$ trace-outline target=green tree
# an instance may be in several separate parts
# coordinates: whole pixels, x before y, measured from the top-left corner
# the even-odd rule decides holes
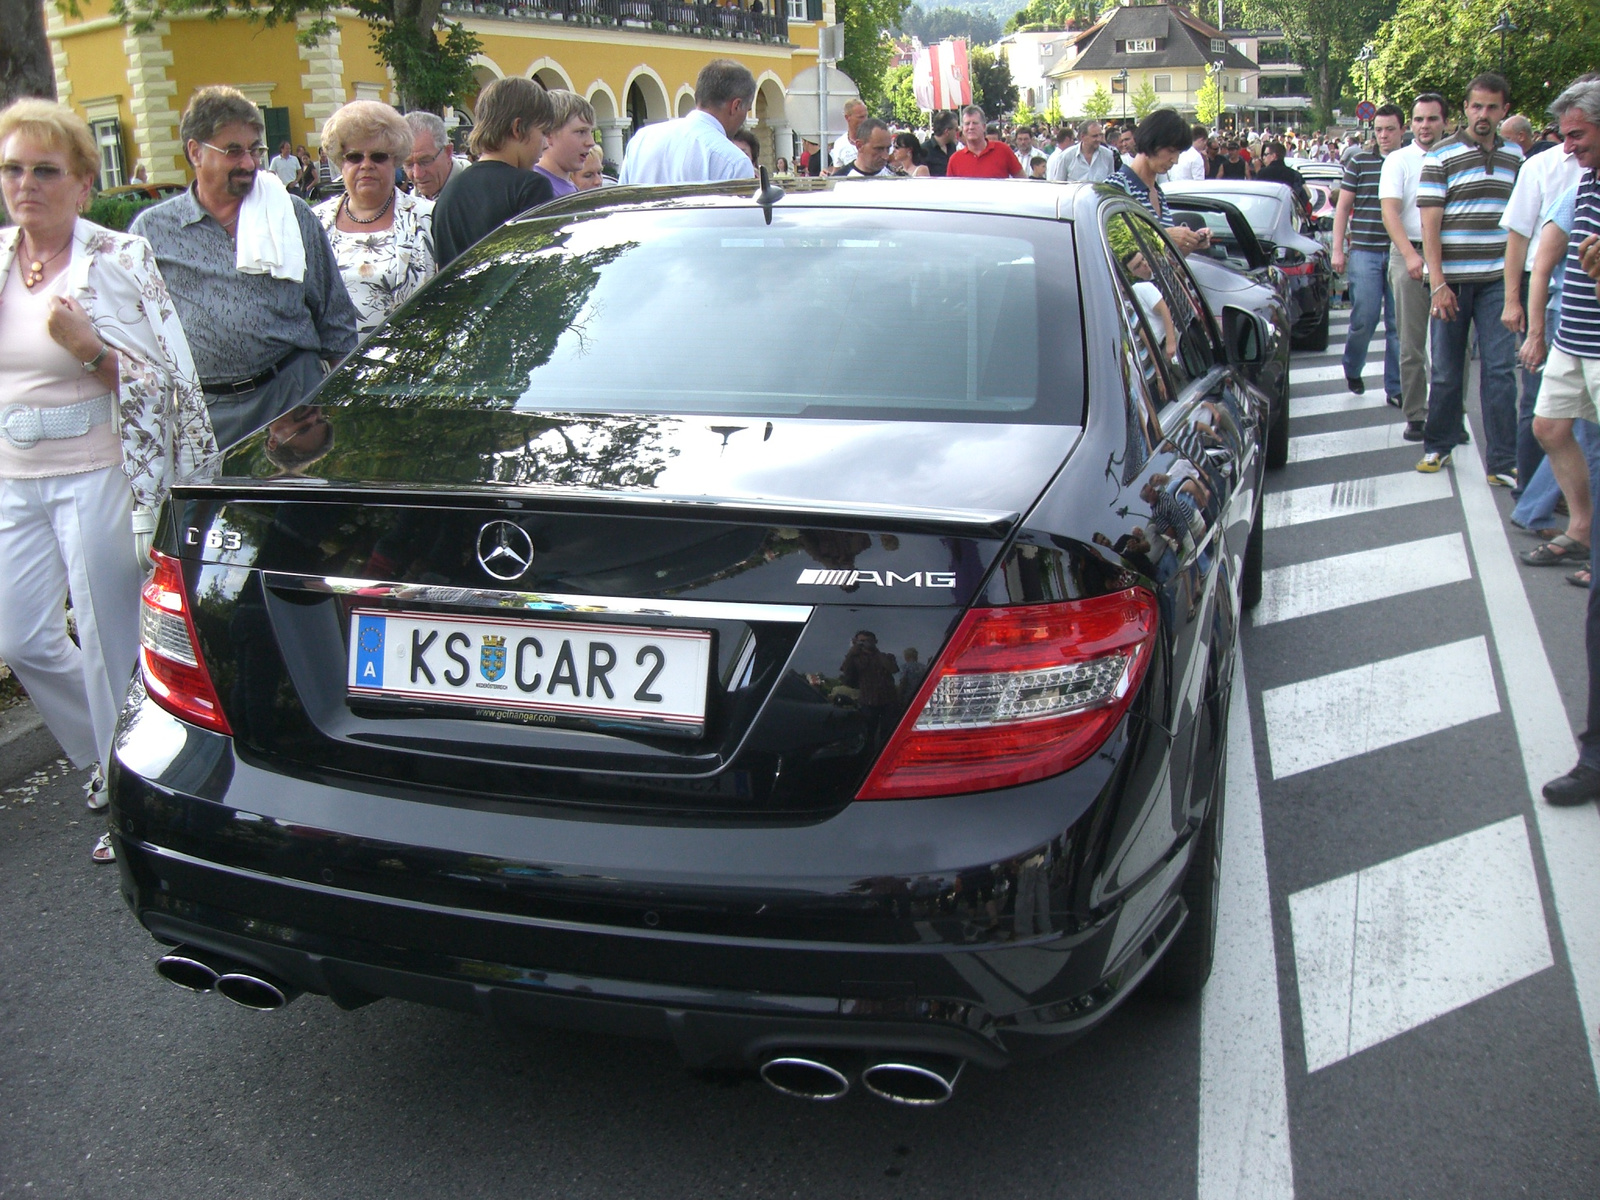
[[[1112,109],[1112,95],[1103,83],[1097,83],[1093,91],[1083,105],[1083,116],[1092,120],[1103,121],[1109,117]]]
[[[1221,111],[1223,100],[1220,73],[1208,66],[1206,70],[1206,77],[1196,96],[1196,106],[1195,115],[1198,122],[1209,127],[1214,125]]]
[[[1507,35],[1505,72],[1511,87],[1511,104],[1538,124],[1547,105],[1571,79],[1600,63],[1600,11],[1592,5],[1575,5],[1559,0],[1510,0],[1502,6],[1464,6],[1448,0],[1402,0],[1393,18],[1380,29],[1374,41],[1378,53],[1371,66],[1374,94],[1404,104],[1421,91],[1440,91],[1455,107],[1463,98],[1467,83],[1479,72],[1500,70],[1500,41],[1491,28],[1504,11],[1517,30]]]
[[[1280,28],[1292,58],[1304,68],[1310,85],[1314,124],[1325,125],[1333,123],[1332,110],[1337,107],[1356,55],[1395,11],[1397,0],[1236,0],[1228,15],[1246,28]],[[1463,0],[1450,0],[1458,6]]]
[[[871,110],[877,107],[881,98],[885,75],[893,54],[888,32],[898,27],[910,0],[836,0],[836,11],[844,29],[845,53],[838,66],[857,83],[862,98]]]
[[[1100,0],[1032,0],[1027,6],[1017,12],[1006,22],[1005,32],[1024,30],[1083,29],[1093,24],[1102,8],[1111,6],[1116,0],[1105,3]]]
[[[983,108],[991,118],[1012,110],[1016,104],[1018,92],[1010,71],[1008,60],[1004,54],[996,55],[983,47],[969,47],[968,57],[970,78],[972,82],[973,102]]]
[[[921,40],[926,46],[949,38],[965,38],[975,44],[988,44],[998,40],[1002,32],[1001,20],[994,13],[944,6],[925,10],[913,3],[906,10],[899,23],[900,31]]]
[[[907,66],[892,67],[885,73],[878,110],[880,118],[892,121],[905,128],[915,128],[923,125],[927,117],[917,104],[913,90],[913,67]]]
[[[1032,108],[1023,100],[1018,100],[1012,115],[1013,123],[1019,127],[1032,127],[1038,119]]]
[[[1135,118],[1142,120],[1159,106],[1160,100],[1153,86],[1150,76],[1145,74],[1139,87],[1129,97]]]
[[[395,74],[403,108],[440,111],[448,104],[469,98],[477,88],[472,60],[482,43],[461,25],[442,20],[440,0],[214,0],[112,0],[112,15],[143,32],[170,14],[203,14],[217,21],[233,13],[269,27],[296,22],[301,17],[314,18],[296,34],[298,42],[312,46],[337,28],[332,15],[338,8],[350,7],[371,26],[373,48]],[[56,0],[63,13],[80,14],[78,0]]]

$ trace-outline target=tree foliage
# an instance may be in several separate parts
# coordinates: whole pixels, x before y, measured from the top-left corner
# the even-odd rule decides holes
[[[987,45],[998,40],[1002,32],[1002,23],[995,14],[945,6],[925,10],[915,4],[911,4],[900,19],[898,27],[902,33],[916,38],[928,45],[950,38],[965,38],[972,44]]]
[[[1142,120],[1159,106],[1160,100],[1149,75],[1145,74],[1139,87],[1130,94],[1129,101],[1136,118]]]
[[[884,77],[881,96],[878,107],[878,115],[882,119],[891,121],[904,128],[918,128],[926,123],[927,117],[917,104],[913,88],[913,68],[908,65],[889,68]]]
[[[1059,92],[1052,91],[1049,101],[1041,113],[1040,118],[1046,129],[1052,131],[1057,129],[1063,124],[1063,114],[1060,107]]]
[[[836,0],[836,11],[844,29],[845,52],[838,65],[857,84],[862,98],[871,110],[877,107],[882,96],[885,74],[893,54],[888,32],[898,27],[910,0]]]
[[[1311,91],[1314,124],[1330,125],[1355,57],[1396,8],[1396,0],[1235,0],[1228,15],[1244,27],[1282,29],[1291,57],[1305,69]],[[1458,5],[1462,0],[1447,0]]]
[[[1083,116],[1089,119],[1097,121],[1103,121],[1109,117],[1112,109],[1112,95],[1103,83],[1097,83],[1093,91],[1085,101],[1083,105]]]
[[[1013,79],[1006,56],[1002,53],[997,55],[982,47],[969,47],[968,58],[974,103],[981,107],[991,119],[1014,109],[1018,96],[1018,90]]]
[[[1024,30],[1051,30],[1084,29],[1093,24],[1102,10],[1115,4],[1117,0],[1031,0],[1026,6],[1015,13],[1005,24],[1005,32]]]
[[[1196,119],[1201,125],[1214,126],[1221,111],[1223,99],[1221,87],[1221,74],[1208,65],[1205,80],[1196,95]]]
[[[1506,37],[1505,73],[1510,81],[1512,106],[1538,124],[1548,103],[1576,76],[1600,64],[1600,9],[1563,0],[1506,0],[1505,4],[1464,6],[1454,0],[1402,0],[1393,18],[1385,23],[1374,40],[1378,53],[1372,64],[1374,93],[1403,104],[1422,91],[1439,91],[1456,107],[1463,99],[1467,83],[1479,72],[1501,70],[1499,35],[1491,31],[1501,12],[1507,13],[1516,29]]]
[[[302,45],[314,45],[338,28],[333,15],[338,8],[350,7],[372,27],[374,49],[394,72],[403,107],[439,111],[448,103],[469,99],[477,85],[470,60],[482,46],[478,39],[459,25],[441,20],[441,0],[355,0],[349,4],[325,0],[112,0],[111,14],[142,32],[170,14],[195,13],[219,20],[230,15],[245,17],[268,28],[312,18],[295,36]],[[78,0],[57,0],[65,12],[80,14]]]

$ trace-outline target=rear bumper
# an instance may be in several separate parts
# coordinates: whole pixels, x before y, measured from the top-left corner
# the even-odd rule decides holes
[[[113,820],[125,899],[157,940],[199,946],[240,960],[349,1008],[387,996],[514,1021],[671,1040],[691,1066],[749,1066],[786,1047],[946,1054],[993,1066],[1061,1044],[1099,1022],[1136,984],[1180,927],[1188,842],[1087,920],[1071,920],[1075,825],[1100,801],[1115,769],[1108,766],[1011,793],[965,798],[965,823],[934,802],[853,805],[831,819],[800,826],[744,828],[627,825],[432,804],[282,776],[234,758],[231,740],[197,730],[136,699],[124,724],[113,774]],[[654,873],[640,871],[635,843],[654,854]],[[981,828],[974,828],[972,803],[985,806]]]

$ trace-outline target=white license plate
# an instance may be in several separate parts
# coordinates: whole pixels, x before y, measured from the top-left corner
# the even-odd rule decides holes
[[[712,634],[703,631],[499,618],[461,618],[357,609],[351,615],[348,687],[352,695],[435,701],[500,711],[507,710],[665,725],[683,733],[703,729]]]

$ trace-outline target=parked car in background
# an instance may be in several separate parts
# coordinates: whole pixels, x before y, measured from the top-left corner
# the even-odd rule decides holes
[[[1298,310],[1293,328],[1293,342],[1295,349],[1326,350],[1329,334],[1329,311],[1333,289],[1333,274],[1329,249],[1317,239],[1314,225],[1286,185],[1270,182],[1226,180],[1197,181],[1185,181],[1168,184],[1165,189],[1176,204],[1189,195],[1209,196],[1230,202],[1241,210],[1274,265],[1286,276]]]
[[[233,447],[215,481],[178,487],[164,509],[144,598],[142,668],[118,733],[110,812],[124,894],[174,982],[264,1009],[315,991],[348,1008],[392,996],[512,1020],[669,1039],[692,1066],[750,1069],[787,1094],[833,1100],[856,1086],[902,1104],[942,1102],[968,1062],[995,1068],[1082,1035],[1140,986],[1193,998],[1207,979],[1215,946],[1227,720],[1242,610],[1260,594],[1265,398],[1237,359],[1261,352],[1252,313],[1212,300],[1145,210],[1113,189],[1003,181],[901,179],[649,189],[582,192],[508,223],[467,251],[367,338],[302,407]]]

